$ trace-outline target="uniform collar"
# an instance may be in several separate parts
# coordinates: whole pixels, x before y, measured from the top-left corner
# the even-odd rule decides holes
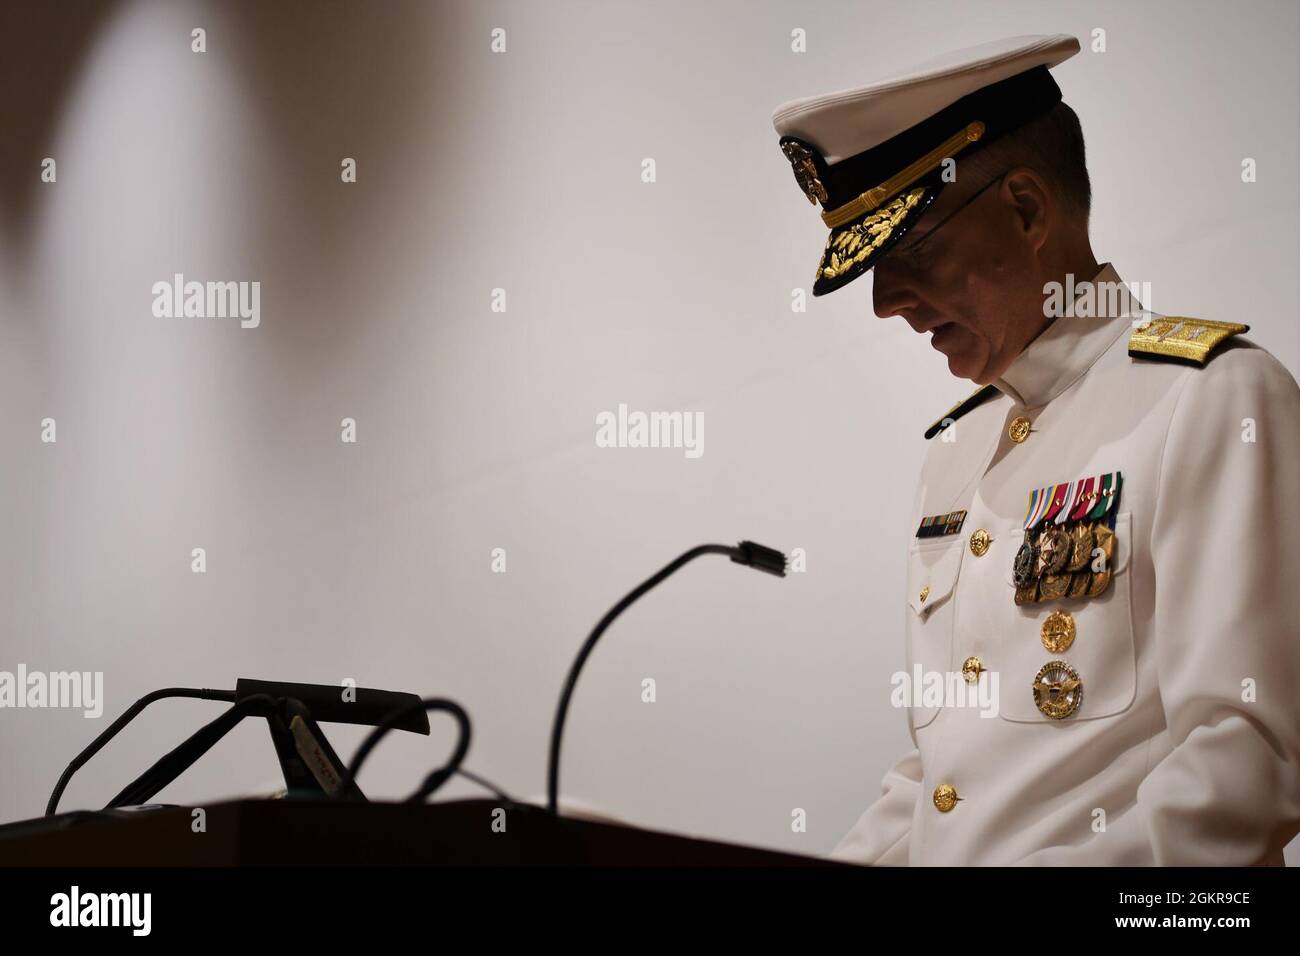
[[[1111,264],[1107,262],[1091,280],[1076,284],[1070,310],[1056,319],[1028,345],[994,384],[998,390],[1026,408],[1036,408],[1047,404],[1076,382],[1131,324],[1131,320],[1142,308],[1123,283]],[[1067,283],[1059,301],[1070,301],[1070,287]]]

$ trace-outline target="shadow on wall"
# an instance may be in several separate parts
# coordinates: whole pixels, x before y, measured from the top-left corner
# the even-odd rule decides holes
[[[30,240],[38,224],[41,161],[53,152],[61,125],[100,43],[121,19],[158,16],[176,22],[178,50],[190,46],[188,23],[207,29],[207,56],[217,59],[239,87],[246,113],[240,120],[275,173],[272,182],[255,185],[274,189],[274,208],[265,208],[265,192],[251,186],[242,198],[248,205],[247,221],[256,225],[258,246],[277,250],[282,289],[348,268],[354,261],[354,232],[360,220],[381,213],[392,194],[377,196],[381,184],[436,176],[437,170],[414,168],[430,158],[414,145],[440,130],[445,114],[465,97],[461,44],[446,48],[464,29],[453,22],[468,16],[463,5],[399,2],[324,5],[302,0],[235,0],[181,5],[161,0],[87,0],[73,4],[33,0],[8,0],[0,6],[0,113],[6,148],[0,152],[0,241],[9,251],[15,274],[23,274],[33,252]],[[340,159],[357,156],[368,195],[339,201]],[[168,62],[138,62],[135,67],[154,82],[165,83]]]
[[[21,257],[28,248],[22,237],[32,232],[32,218],[40,185],[40,163],[48,154],[66,98],[74,91],[79,70],[95,39],[122,0],[86,0],[75,5],[50,3],[39,0],[8,0],[0,6],[0,91],[0,129],[4,130],[5,148],[0,151],[0,230],[6,247]]]

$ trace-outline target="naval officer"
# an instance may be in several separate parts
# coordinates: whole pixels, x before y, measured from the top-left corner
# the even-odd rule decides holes
[[[947,687],[998,680],[995,718],[948,695],[913,694],[907,714],[913,747],[884,776],[881,791],[832,855],[862,864],[1239,865],[1281,863],[1283,846],[1300,830],[1300,512],[1292,500],[1300,484],[1300,391],[1284,366],[1246,338],[1243,316],[1177,317],[1148,313],[1113,266],[1096,262],[1088,236],[1090,189],[1079,122],[1050,71],[1079,50],[1072,36],[1019,37],[958,52],[895,80],[784,104],[773,114],[781,150],[830,233],[815,274],[814,295],[828,294],[873,269],[873,307],[880,317],[899,316],[944,356],[951,373],[980,387],[928,429],[902,605],[907,673],[947,675]]]

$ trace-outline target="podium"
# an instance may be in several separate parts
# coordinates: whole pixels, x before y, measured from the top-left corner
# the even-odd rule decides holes
[[[576,818],[553,818],[543,808],[488,799],[471,799],[429,804],[379,803],[281,799],[231,801],[203,808],[203,832],[194,832],[198,821],[193,807],[169,807],[70,813],[0,826],[0,866],[106,867],[148,867],[274,865],[613,866],[842,867],[833,861]]]

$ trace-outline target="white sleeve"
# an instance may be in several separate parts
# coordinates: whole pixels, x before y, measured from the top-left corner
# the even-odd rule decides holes
[[[867,865],[907,865],[911,825],[917,800],[920,792],[921,762],[919,751],[914,749],[885,773],[882,782],[882,796],[868,808],[830,854],[831,858],[843,862]]]

